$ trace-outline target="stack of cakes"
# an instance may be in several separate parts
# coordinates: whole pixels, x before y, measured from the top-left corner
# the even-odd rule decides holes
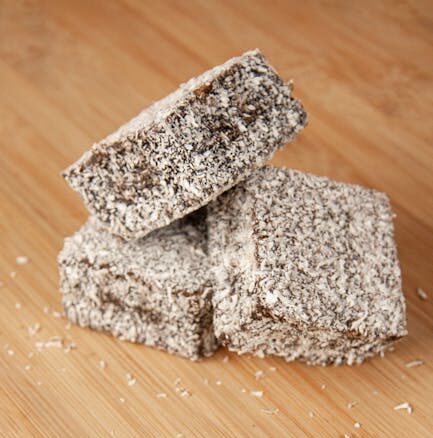
[[[156,347],[194,360],[211,355],[219,344],[239,353],[272,354],[291,360],[298,359],[314,364],[352,364],[381,351],[406,334],[405,306],[393,233],[392,214],[386,195],[361,187],[337,182],[292,170],[264,166],[276,151],[293,139],[306,126],[306,114],[300,102],[293,97],[291,84],[284,83],[260,52],[255,50],[233,59],[180,86],[178,90],[154,104],[105,139],[95,145],[63,173],[70,186],[79,192],[91,215],[82,228],[66,240],[59,257],[61,288],[65,310],[69,319],[79,325],[109,332],[122,339]]]

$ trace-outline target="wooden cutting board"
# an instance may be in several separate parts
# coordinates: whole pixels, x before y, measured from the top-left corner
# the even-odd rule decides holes
[[[424,437],[433,436],[433,73],[433,5],[432,1],[358,2],[334,1],[318,2],[188,1],[144,2],[137,0],[16,1],[0,1],[0,322],[0,435],[43,437],[138,436],[329,437]],[[365,185],[388,193],[397,214],[395,225],[407,301],[409,336],[384,358],[376,358],[360,366],[316,368],[271,358],[240,357],[223,351],[198,364],[70,325],[61,315],[56,258],[64,237],[74,232],[87,218],[83,205],[58,174],[92,144],[154,100],[173,90],[179,83],[254,46],[261,48],[285,79],[294,78],[296,95],[302,99],[310,115],[310,124],[297,141],[276,155],[273,163]],[[67,346],[75,342],[77,349],[37,349],[35,343],[59,335]],[[413,406],[413,414],[392,409],[405,401]],[[409,369],[405,364],[419,358],[424,364]],[[416,292],[418,286],[429,296],[421,301]],[[16,256],[28,256],[29,263],[17,264]],[[186,397],[175,391],[177,385],[190,391]],[[40,330],[31,336],[28,328],[40,323]],[[137,380],[129,387],[127,372]],[[250,391],[263,391],[262,397],[255,397]]]

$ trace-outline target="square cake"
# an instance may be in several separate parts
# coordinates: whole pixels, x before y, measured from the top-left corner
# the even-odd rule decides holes
[[[159,348],[178,355],[195,360],[212,354],[216,347],[212,321],[211,283],[209,277],[209,266],[206,251],[206,226],[202,210],[190,217],[175,222],[168,227],[156,231],[145,238],[132,242],[128,242],[107,232],[92,218],[73,236],[65,239],[64,247],[59,255],[60,284],[66,316],[73,322],[81,326],[108,332],[121,339]]]
[[[300,102],[293,97],[291,83],[285,83],[257,49],[246,53],[210,70],[182,85],[174,92],[146,109],[115,132],[96,144],[64,172],[64,177],[81,196],[88,210],[112,233],[130,240],[137,239],[205,205],[226,190],[235,185],[267,161],[275,151],[294,138],[306,123],[306,114]]]
[[[208,208],[209,254],[214,261],[215,291],[213,296],[215,333],[219,341],[233,351],[260,355],[276,355],[291,360],[298,359],[313,364],[349,364],[360,363],[367,357],[383,351],[395,341],[406,334],[405,303],[401,287],[401,277],[393,231],[392,212],[386,195],[369,189],[287,169],[264,167],[254,173],[251,177],[213,201]]]

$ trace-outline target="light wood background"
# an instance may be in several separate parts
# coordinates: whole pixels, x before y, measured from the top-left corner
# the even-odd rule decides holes
[[[120,0],[28,1],[0,0],[0,279],[3,284],[0,290],[0,435],[5,436],[59,437],[132,436],[317,437],[426,437],[433,435],[433,41],[433,3],[429,1],[291,1],[158,1]],[[360,183],[389,193],[396,213],[396,232],[408,306],[409,336],[396,347],[396,351],[358,367],[316,368],[280,360],[239,357],[222,351],[202,363],[194,363],[145,347],[124,343],[107,336],[68,325],[56,312],[61,311],[56,259],[63,237],[72,234],[84,221],[87,213],[77,197],[62,180],[58,173],[91,145],[153,101],[173,90],[179,83],[254,46],[261,48],[285,79],[294,78],[296,91],[309,113],[310,125],[294,144],[277,154],[273,162],[341,180]],[[34,342],[60,336],[78,347],[69,353],[55,348],[38,351]],[[404,402],[411,403],[415,412],[395,411],[392,407]],[[406,362],[422,358],[424,365],[407,369]],[[32,337],[26,329],[37,322],[42,328]],[[419,286],[430,295],[424,302],[416,295]],[[17,265],[16,256],[29,256],[29,264]],[[127,386],[127,372],[137,378],[134,386]],[[183,398],[175,386],[186,388],[191,394]],[[263,390],[263,398],[252,397],[251,390]],[[262,370],[265,377],[256,380],[255,372]],[[107,363],[105,371],[99,367],[100,359]]]

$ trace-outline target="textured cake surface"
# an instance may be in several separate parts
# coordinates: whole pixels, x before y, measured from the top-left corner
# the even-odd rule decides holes
[[[114,133],[96,144],[75,163],[64,171],[64,175],[72,188],[79,192],[89,211],[110,231],[127,239],[139,238],[205,205],[224,191],[238,183],[267,161],[276,150],[292,139],[306,125],[306,115],[300,102],[292,97],[291,85],[283,82],[259,51],[248,52],[189,81],[167,97],[149,107]]]
[[[216,347],[212,324],[211,286],[206,248],[206,229],[204,221],[196,212],[194,220],[190,218],[175,222],[168,227],[156,231],[145,238],[132,242],[128,242],[107,232],[93,217],[72,237],[67,238],[58,259],[64,307],[67,315],[74,323],[109,332],[125,340],[142,343],[193,359],[211,354]]]
[[[264,167],[253,174],[250,178],[224,194],[211,204],[208,210],[209,240],[210,255],[216,262],[214,270],[216,280],[214,324],[216,333],[223,343],[233,350],[260,354],[275,354],[291,359],[299,358],[311,363],[354,363],[382,350],[406,333],[405,304],[401,288],[401,278],[393,232],[392,212],[386,195],[363,187],[342,183],[292,170]]]

